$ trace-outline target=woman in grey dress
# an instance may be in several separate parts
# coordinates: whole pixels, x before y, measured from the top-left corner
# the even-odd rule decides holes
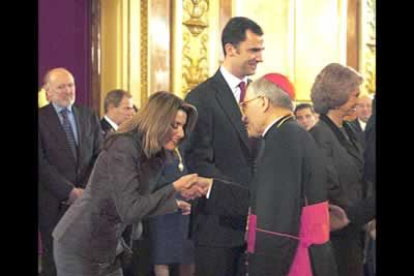
[[[137,222],[146,217],[174,212],[179,208],[189,212],[189,204],[183,201],[176,200],[177,191],[188,198],[201,195],[205,192],[201,186],[197,174],[191,174],[183,176],[174,182],[157,190],[156,185],[162,172],[165,161],[183,139],[188,132],[192,130],[197,118],[196,109],[179,98],[168,92],[157,92],[151,96],[149,100],[133,118],[123,124],[116,134],[105,141],[105,145],[96,162],[87,186],[82,197],[77,200],[69,209],[53,231],[54,243],[54,254],[58,276],[91,276],[106,275],[117,276],[122,275],[121,265],[123,260],[130,254],[130,250],[121,237],[126,226]]]

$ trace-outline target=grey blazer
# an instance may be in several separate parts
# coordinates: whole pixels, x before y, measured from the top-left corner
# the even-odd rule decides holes
[[[103,149],[96,162],[87,186],[82,197],[77,200],[69,209],[60,221],[53,232],[53,237],[66,249],[80,255],[93,262],[99,262],[112,263],[120,252],[118,245],[122,244],[124,250],[126,245],[122,242],[122,233],[126,226],[139,221],[143,218],[153,215],[159,215],[177,211],[177,205],[175,199],[176,192],[172,185],[168,185],[156,191],[153,191],[163,168],[163,157],[159,156],[149,159],[142,154],[141,141],[141,135],[136,132],[125,134],[115,135],[106,141]]]

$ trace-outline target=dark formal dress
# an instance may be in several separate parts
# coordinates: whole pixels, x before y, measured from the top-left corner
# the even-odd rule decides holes
[[[342,128],[337,127],[326,115],[321,114],[319,122],[310,130],[323,155],[328,176],[328,198],[331,203],[339,206],[345,209],[359,202],[363,199],[364,190],[363,173],[364,167],[362,147],[358,142],[355,132],[345,123]],[[351,222],[348,226],[341,230],[331,232],[331,239],[335,254],[338,270],[340,276],[362,276],[363,270],[363,248],[361,242],[361,225],[356,224]]]
[[[151,217],[144,221],[147,225],[148,232],[147,236],[150,242],[151,264],[190,264],[194,263],[194,245],[193,241],[189,239],[189,215],[182,215],[181,210],[175,213],[159,216]],[[188,173],[184,166],[182,171],[179,170],[179,159],[175,155],[172,160],[166,160],[166,165],[157,187],[160,188],[173,182],[182,176]]]
[[[105,145],[95,164],[89,183],[82,197],[72,205],[57,225],[53,233],[55,247],[56,265],[60,276],[81,275],[85,276],[104,275],[121,275],[120,266],[126,255],[130,255],[130,250],[122,238],[122,234],[126,226],[137,222],[149,216],[154,216],[177,211],[175,188],[171,184],[155,191],[155,187],[163,170],[163,154],[147,159],[143,153],[141,145],[141,135],[137,132],[124,134],[114,135],[105,140]]]
[[[201,176],[230,181],[241,187],[247,188],[252,178],[253,172],[255,153],[254,147],[248,138],[247,132],[241,120],[241,112],[232,91],[219,70],[215,75],[199,85],[187,95],[186,102],[195,105],[199,113],[199,117],[194,131],[189,138],[186,148],[185,155],[189,171],[197,173]],[[191,237],[195,240],[196,250],[196,276],[236,275],[238,266],[245,264],[243,258],[244,247],[244,234],[246,225],[247,213],[238,215],[224,215],[212,210],[207,211],[206,207],[215,207],[210,205],[212,198],[202,198],[195,201],[192,207],[191,222]],[[220,194],[221,198],[228,208],[233,208],[226,198],[230,198],[235,195]],[[248,197],[241,197],[237,201],[248,204]],[[246,192],[239,192],[237,196],[245,196]]]
[[[259,155],[257,172],[251,185],[251,219],[256,216],[254,224],[249,223],[249,238],[253,230],[254,238],[249,241],[248,276],[286,276],[292,269],[295,258],[300,250],[310,255],[310,264],[307,268],[311,271],[313,276],[337,276],[337,270],[333,253],[329,240],[329,224],[326,186],[326,174],[320,153],[315,142],[308,132],[301,127],[292,116],[286,116],[278,120],[268,131],[264,137],[264,151]],[[304,208],[316,207],[323,212],[312,212],[308,226],[300,225],[305,221],[301,218]],[[307,240],[299,240],[301,230],[308,230],[307,235],[316,234],[325,238],[317,240],[313,237]],[[295,266],[298,272],[293,275],[308,275],[305,267]]]
[[[71,191],[74,187],[85,188],[90,174],[101,147],[102,143],[102,135],[98,117],[89,109],[85,107],[72,106],[72,110],[75,120],[77,136],[76,157],[73,153],[64,129],[53,105],[50,104],[39,109],[38,114],[38,133],[39,137],[38,152],[39,161],[38,165],[38,212],[39,228],[41,235],[43,246],[43,271],[41,275],[56,275],[52,252],[52,238],[51,234],[55,226],[68,207],[64,202],[67,200]]]

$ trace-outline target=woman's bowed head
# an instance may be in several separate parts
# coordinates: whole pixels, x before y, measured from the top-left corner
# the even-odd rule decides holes
[[[118,132],[128,132],[135,129],[142,134],[142,150],[146,157],[149,159],[159,154],[163,154],[169,156],[194,128],[198,117],[198,112],[194,106],[185,102],[181,99],[170,92],[160,91],[151,95],[148,102],[128,121],[121,126]],[[187,199],[193,199],[205,195],[212,183],[212,179],[200,177],[196,174],[189,174],[180,178],[173,183],[174,189]],[[188,203],[180,201],[178,203],[179,207],[185,211],[189,209]]]

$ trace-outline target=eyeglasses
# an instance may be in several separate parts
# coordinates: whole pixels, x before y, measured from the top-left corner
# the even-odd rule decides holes
[[[242,109],[246,108],[248,102],[251,102],[257,99],[263,98],[265,96],[258,96],[249,100],[244,101],[239,103],[239,105]]]

